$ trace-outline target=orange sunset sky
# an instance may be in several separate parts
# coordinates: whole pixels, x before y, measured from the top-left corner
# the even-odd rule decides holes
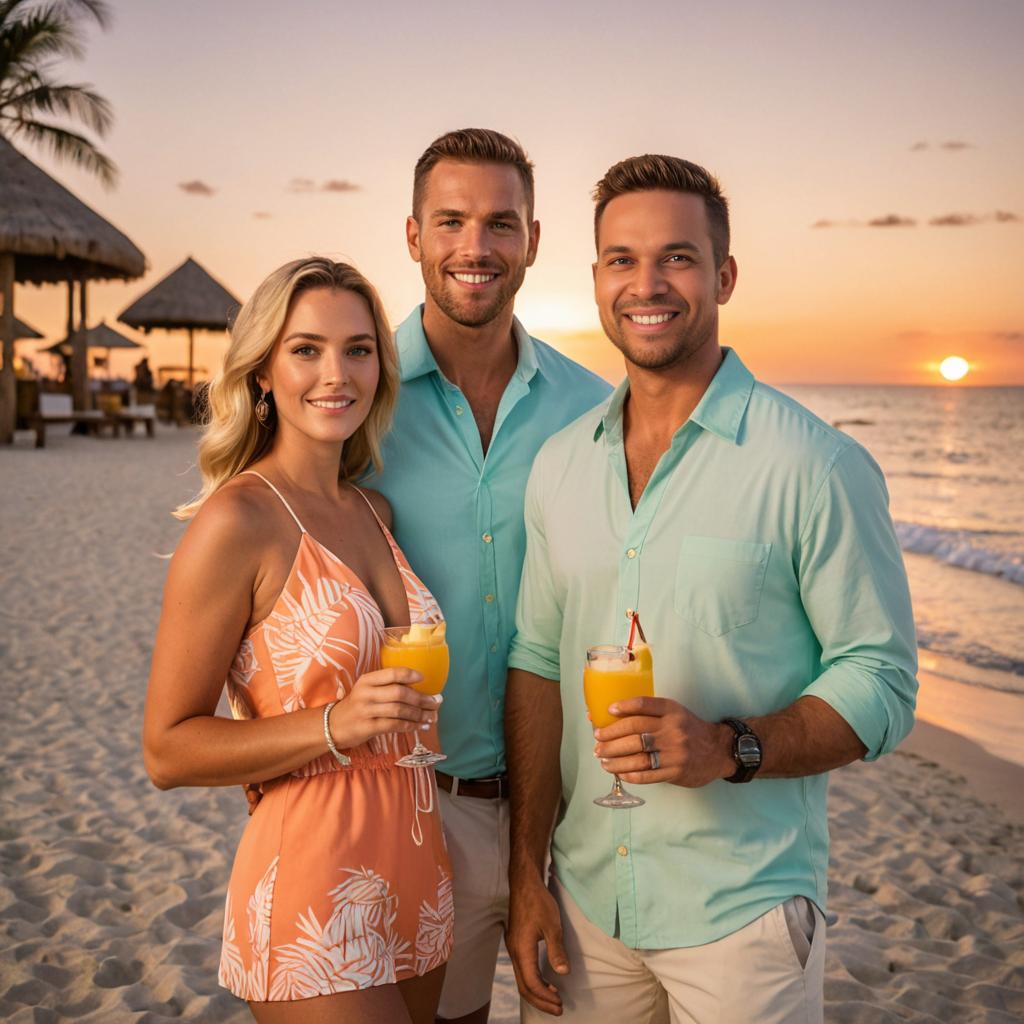
[[[90,82],[113,103],[118,122],[101,147],[121,166],[121,182],[113,192],[17,139],[18,146],[126,233],[146,254],[150,270],[144,281],[90,287],[90,322],[114,318],[144,290],[190,254],[242,299],[271,268],[313,251],[353,261],[378,285],[395,323],[422,297],[422,280],[403,243],[413,164],[424,147],[445,129],[490,126],[520,138],[536,165],[541,251],[516,304],[527,328],[613,380],[622,375],[618,356],[601,334],[591,296],[592,208],[588,192],[610,163],[639,152],[665,152],[701,162],[719,174],[731,202],[738,289],[722,315],[721,335],[762,378],[774,383],[939,383],[938,362],[953,353],[971,361],[968,385],[1024,384],[1024,61],[1024,5],[1014,0],[906,0],[839,5],[741,0],[727,5],[520,2],[496,5],[238,0],[114,0],[112,25],[106,33],[89,29],[87,58],[60,70],[64,79]],[[52,341],[64,333],[65,291],[18,286],[14,308]],[[184,337],[156,332],[147,338],[122,330],[147,344],[154,364],[183,362]],[[198,336],[197,365],[213,370],[224,348],[223,337]],[[115,355],[114,371],[129,372],[138,355]],[[30,356],[37,344],[21,342],[18,352]]]

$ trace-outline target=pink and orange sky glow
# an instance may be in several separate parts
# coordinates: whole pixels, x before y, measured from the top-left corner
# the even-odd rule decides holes
[[[88,33],[87,57],[60,72],[69,81],[89,81],[112,102],[118,121],[103,147],[121,167],[120,185],[112,191],[20,141],[19,147],[130,236],[146,254],[150,270],[143,281],[90,287],[90,322],[115,318],[132,300],[190,254],[243,299],[267,272],[288,259],[316,252],[353,261],[378,286],[396,323],[422,298],[422,280],[403,242],[414,160],[438,133],[471,125],[497,128],[520,139],[536,165],[541,251],[516,304],[528,330],[615,381],[622,362],[600,331],[591,291],[592,187],[609,165],[630,154],[660,152],[685,156],[717,172],[730,199],[739,284],[722,317],[721,335],[763,379],[775,383],[941,383],[940,360],[960,354],[972,365],[964,385],[1024,384],[1024,61],[1024,5],[1006,0],[865,2],[845,7],[789,1],[696,7],[658,0],[631,6],[605,0],[559,5],[530,0],[484,8],[459,2],[343,4],[312,0],[176,0],[114,0],[112,28]],[[65,290],[18,287],[15,311],[53,340],[65,332]],[[184,336],[155,332],[147,338],[117,326],[147,345],[154,365],[183,362]],[[222,336],[198,335],[197,365],[214,370],[226,345]],[[113,370],[128,373],[138,354],[115,353]],[[21,342],[25,356],[45,343]]]

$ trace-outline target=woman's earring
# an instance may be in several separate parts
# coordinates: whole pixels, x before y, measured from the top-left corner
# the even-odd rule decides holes
[[[261,389],[261,396],[254,405],[254,414],[261,425],[266,426],[270,416],[270,407],[267,398],[270,393]]]

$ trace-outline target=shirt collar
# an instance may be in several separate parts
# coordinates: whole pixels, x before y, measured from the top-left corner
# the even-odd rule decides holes
[[[441,371],[431,350],[422,323],[423,304],[419,304],[396,330],[395,334],[400,364],[400,380],[404,383],[433,372],[441,376]],[[534,342],[519,320],[514,317],[512,331],[517,344],[518,356],[515,376],[527,384],[540,369]]]
[[[701,428],[731,443],[736,444],[741,423],[753,389],[755,379],[732,348],[723,348],[724,359],[697,406],[686,421],[695,423]],[[622,441],[623,408],[629,392],[628,376],[612,394],[608,407],[594,433],[595,442],[605,433],[609,442]]]

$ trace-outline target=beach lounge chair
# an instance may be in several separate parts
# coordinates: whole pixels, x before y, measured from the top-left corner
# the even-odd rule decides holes
[[[39,410],[33,419],[32,425],[36,433],[36,448],[45,448],[46,427],[56,424],[83,424],[91,434],[97,435],[103,427],[110,427],[114,436],[118,436],[121,420],[100,410],[74,411],[71,396],[63,393],[41,393],[39,397]]]

